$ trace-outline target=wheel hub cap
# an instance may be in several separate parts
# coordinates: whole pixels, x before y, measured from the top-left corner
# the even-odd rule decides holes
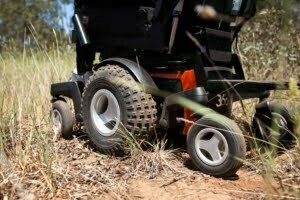
[[[62,117],[59,111],[55,109],[55,110],[52,111],[52,116],[53,130],[55,134],[56,135],[60,135],[62,131]]]
[[[97,91],[93,97],[91,103],[90,110],[92,122],[94,126],[101,135],[104,136],[108,137],[114,134],[118,128],[120,123],[120,108],[117,100],[114,95],[110,91],[105,89],[100,89],[102,90]]]
[[[287,135],[289,131],[288,128],[288,124],[285,118],[281,115],[277,113],[272,113],[273,120],[275,120],[272,122],[276,123],[273,125],[277,126],[274,128],[278,129],[275,131],[278,131],[279,135],[280,138],[285,137],[286,133]]]
[[[211,128],[206,128],[202,130],[201,130],[196,137],[195,143],[195,147],[197,154],[202,161],[206,164],[212,166],[217,166],[223,163],[227,157],[229,153],[228,146],[226,139],[221,132],[215,129]]]

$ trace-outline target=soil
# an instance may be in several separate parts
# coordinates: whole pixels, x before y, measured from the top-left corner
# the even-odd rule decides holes
[[[266,190],[270,191],[267,187],[262,176],[254,169],[247,167],[242,167],[238,172],[236,177],[232,177],[228,179],[215,178],[204,174],[195,169],[186,152],[180,150],[172,152],[168,150],[164,150],[156,152],[142,152],[138,155],[127,158],[103,157],[92,150],[84,147],[84,141],[75,140],[70,143],[60,142],[60,148],[66,145],[69,147],[62,149],[64,157],[61,157],[60,169],[63,174],[64,169],[68,168],[69,181],[65,182],[61,181],[62,186],[65,185],[65,188],[59,188],[56,194],[56,198],[64,198],[77,197],[85,199],[93,198],[108,199],[147,199],[151,200],[164,199],[213,199],[217,200],[238,199],[257,199],[264,198]],[[279,188],[275,182],[271,189],[275,190]]]
[[[241,199],[256,199],[262,195],[265,189],[264,184],[262,177],[243,169],[238,172],[239,177],[238,180],[225,180],[212,177],[194,176],[186,178],[175,178],[170,181],[158,179],[159,180],[139,179],[132,179],[129,184],[130,190],[130,196],[134,199],[200,199],[204,200],[213,199],[218,200]]]
[[[136,150],[139,152],[128,157],[120,157],[108,156],[95,152],[89,145],[87,140],[78,137],[70,141],[62,140],[54,143],[53,150],[57,154],[52,158],[57,161],[53,163],[52,170],[52,174],[48,174],[47,167],[37,160],[29,165],[21,169],[17,166],[15,161],[7,161],[6,167],[0,164],[1,174],[7,178],[2,181],[0,176],[0,199],[10,198],[15,199],[16,197],[29,200],[38,199],[138,199],[147,199],[151,200],[164,199],[212,199],[216,200],[239,199],[262,199],[266,198],[266,193],[277,195],[276,190],[280,191],[280,183],[273,178],[271,183],[266,183],[262,175],[258,172],[261,168],[258,163],[255,167],[244,166],[237,172],[237,176],[226,179],[217,178],[206,175],[195,169],[187,153],[183,150],[171,150],[163,148],[152,151],[148,151]],[[287,160],[286,155],[284,154],[277,159],[281,166],[285,166],[283,162]],[[287,170],[283,170],[281,177],[284,177],[285,171],[290,171],[296,165],[292,164]],[[247,162],[253,163],[252,157],[249,154]],[[298,175],[299,171],[295,171],[294,175]]]

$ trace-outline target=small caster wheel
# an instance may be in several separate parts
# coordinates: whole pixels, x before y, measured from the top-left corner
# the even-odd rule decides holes
[[[239,128],[235,122],[224,116],[215,114],[208,117],[206,116],[198,120],[191,128],[188,134],[187,139],[187,144],[188,152],[193,162],[199,170],[207,174],[218,177],[230,177],[234,175],[242,165],[242,160],[246,159],[245,158],[246,150],[246,145],[245,140]]]
[[[268,106],[270,112],[268,114],[257,111],[254,118],[252,122],[252,131],[256,138],[262,139],[270,143],[276,143],[274,144],[285,148],[289,148],[293,144],[296,139],[294,132],[295,125],[295,121],[293,112],[283,105],[275,103],[269,103]],[[272,134],[272,132],[275,133],[276,134]]]
[[[52,128],[54,132],[54,137],[56,140],[62,137],[62,138],[67,139],[72,139],[74,120],[73,115],[68,105],[65,101],[61,100],[58,100],[52,103],[51,117],[52,123]]]

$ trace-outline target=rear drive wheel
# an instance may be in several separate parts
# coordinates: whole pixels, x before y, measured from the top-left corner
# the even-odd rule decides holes
[[[125,136],[128,130],[138,140],[147,140],[154,131],[156,120],[156,105],[152,95],[146,93],[138,87],[137,83],[129,72],[119,66],[113,65],[109,65],[100,68],[90,77],[84,89],[82,108],[84,123],[88,135],[93,145],[98,149],[106,153],[123,154],[125,150],[124,146],[122,145]]]
[[[52,103],[51,117],[52,125],[52,127],[55,135],[54,137],[55,139],[59,139],[61,137],[65,138],[63,139],[68,139],[72,138],[74,121],[73,115],[68,105],[65,101],[61,100],[58,100]]]
[[[219,177],[226,177],[234,175],[237,171],[242,165],[242,160],[245,159],[246,150],[246,146],[244,138],[239,128],[234,121],[222,116],[216,114],[209,117],[205,117],[198,120],[191,128],[188,134],[187,141],[188,148],[188,152],[193,162],[199,170],[207,174]]]

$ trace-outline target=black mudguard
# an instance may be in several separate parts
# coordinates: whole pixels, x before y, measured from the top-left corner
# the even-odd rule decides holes
[[[265,101],[263,102],[262,102],[256,105],[256,110],[255,112],[254,119],[258,119],[258,120],[266,122],[267,125],[271,125],[272,121],[272,114],[269,106],[270,104],[270,102],[269,101]]]
[[[53,98],[53,101],[60,98],[60,96],[64,96],[72,99],[73,101],[75,113],[76,120],[78,121],[82,121],[81,112],[81,93],[79,88],[77,82],[73,82],[69,81],[71,82],[64,82],[52,84],[51,87],[50,91]]]
[[[110,58],[103,61],[98,65],[97,65],[95,69],[96,69],[109,64],[115,64],[125,68],[126,69],[135,77],[138,82],[148,87],[152,88],[157,89],[157,87],[155,83],[147,71],[137,63],[131,60],[123,58]]]

